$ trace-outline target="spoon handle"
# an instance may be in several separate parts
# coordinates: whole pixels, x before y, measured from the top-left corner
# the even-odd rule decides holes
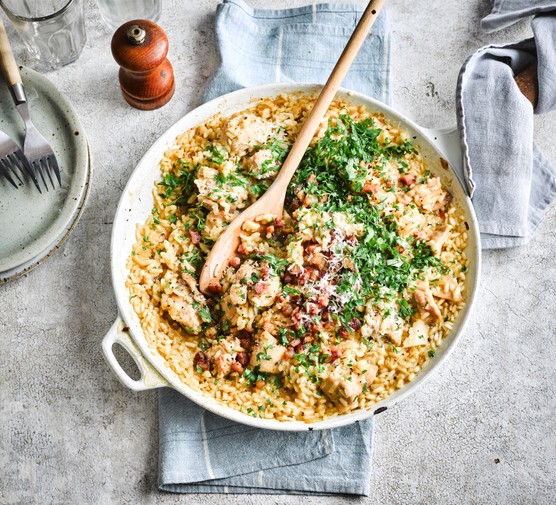
[[[246,219],[251,219],[258,215],[265,213],[277,214],[280,218],[282,213],[287,188],[292,177],[303,157],[322,120],[351,65],[358,53],[386,0],[371,0],[365,10],[333,70],[321,91],[311,112],[305,121],[299,134],[280,170],[278,175],[270,187],[263,196],[234,219],[218,239],[207,257],[199,279],[199,286],[201,291],[206,294],[216,294],[220,288],[219,281],[238,245],[241,228]]]
[[[283,191],[284,196],[291,179],[306,151],[344,78],[348,72],[386,0],[371,0],[365,10],[361,18],[323,88],[322,89],[312,110],[303,125],[297,138],[271,187],[278,193],[280,187]]]

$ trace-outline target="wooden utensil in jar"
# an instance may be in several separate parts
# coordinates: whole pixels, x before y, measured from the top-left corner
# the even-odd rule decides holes
[[[312,110],[305,122],[278,175],[265,194],[233,220],[218,239],[207,257],[199,281],[200,290],[206,294],[215,294],[221,290],[220,279],[230,260],[235,253],[239,244],[239,235],[245,221],[263,214],[272,214],[281,218],[283,211],[285,196],[290,181],[343,80],[359,51],[386,0],[371,0],[368,5],[326,83],[322,89]]]

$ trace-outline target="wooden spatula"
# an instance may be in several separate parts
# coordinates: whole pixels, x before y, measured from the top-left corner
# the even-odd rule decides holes
[[[230,259],[235,253],[239,244],[239,236],[243,224],[247,220],[263,214],[272,214],[282,218],[285,195],[290,181],[343,80],[366,38],[386,0],[371,0],[368,5],[319,96],[310,114],[306,120],[279,173],[273,183],[263,196],[234,219],[215,243],[205,262],[199,281],[200,290],[206,294],[214,294],[220,291],[220,279]]]

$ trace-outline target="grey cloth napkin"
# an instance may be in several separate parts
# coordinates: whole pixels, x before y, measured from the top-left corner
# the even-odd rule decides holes
[[[458,118],[467,172],[468,189],[473,196],[473,203],[480,225],[483,248],[501,248],[522,245],[531,239],[542,219],[545,209],[556,199],[556,171],[533,142],[533,114],[556,109],[556,1],[507,0],[494,2],[492,12],[482,20],[482,26],[490,31],[502,28],[526,16],[536,15],[532,21],[533,38],[515,44],[486,46],[473,54],[464,64],[459,76],[457,92]],[[539,99],[535,109],[520,91],[513,77],[537,60],[539,88]]]
[[[161,490],[183,493],[347,494],[368,496],[370,487],[373,424],[371,420],[332,430],[294,433],[261,430],[234,423],[203,410],[173,390],[163,389],[159,397],[160,445],[159,456],[159,486]],[[251,8],[242,0],[225,0],[217,9],[216,30],[222,63],[203,96],[207,100],[242,87],[277,81],[324,83],[338,58],[363,11],[363,5],[319,4],[287,10],[259,10]],[[390,36],[384,11],[378,19],[344,82],[344,86],[390,102]]]

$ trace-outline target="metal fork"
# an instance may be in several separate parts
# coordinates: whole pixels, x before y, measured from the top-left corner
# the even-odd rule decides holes
[[[24,175],[26,171],[31,177],[37,189],[41,192],[37,179],[29,162],[19,147],[7,134],[0,130],[0,172],[14,187],[18,188],[17,184],[11,176],[12,173],[22,185],[23,181],[19,175],[19,171]]]
[[[48,186],[45,174],[47,175],[53,189],[55,188],[51,173],[53,171],[61,187],[61,179],[60,170],[54,153],[50,145],[35,127],[30,117],[27,99],[17,64],[2,21],[0,18],[0,54],[2,70],[5,77],[16,106],[25,124],[26,132],[23,149],[25,155],[31,164],[35,174],[35,181],[37,178],[36,173],[40,175],[46,189],[48,192]]]

